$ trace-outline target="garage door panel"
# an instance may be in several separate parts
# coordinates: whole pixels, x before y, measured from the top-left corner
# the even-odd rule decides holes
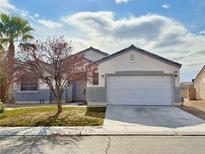
[[[117,105],[171,105],[172,103],[171,90],[171,77],[169,76],[111,76],[113,77],[108,77],[107,82],[107,100],[108,104]]]

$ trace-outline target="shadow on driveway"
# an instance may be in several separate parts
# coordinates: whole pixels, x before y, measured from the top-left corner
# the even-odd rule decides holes
[[[180,106],[179,108],[187,112],[189,112],[189,113],[202,119],[205,120],[205,112],[204,111],[199,109],[195,107],[185,106]]]
[[[182,127],[200,125],[198,124],[203,124],[205,121],[186,112],[176,107],[166,106],[108,106],[106,112],[104,123],[105,126],[113,125],[115,126],[126,125],[124,126],[128,125],[141,126],[139,125],[146,126],[153,126],[162,127],[175,128]]]

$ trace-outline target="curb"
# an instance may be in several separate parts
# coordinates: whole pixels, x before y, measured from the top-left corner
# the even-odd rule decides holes
[[[169,137],[173,136],[172,137],[192,136],[205,136],[205,134],[173,134],[175,135],[171,134],[136,134],[138,133],[134,134],[112,134],[107,133],[103,134],[82,134],[84,135],[80,134],[57,134],[41,135],[43,134],[37,135],[29,135],[31,134],[23,135],[0,135],[0,139],[2,137],[6,137],[21,136],[43,136],[41,137],[46,136],[77,136],[81,137],[82,135],[82,137],[86,136],[84,137],[89,136],[168,136],[166,137],[171,136]]]
[[[159,128],[156,129],[155,127],[146,128],[146,129],[142,127],[130,127],[131,129],[129,132],[126,128],[120,127],[113,127],[109,126],[105,127],[101,126],[85,126],[83,127],[0,127],[0,137],[11,136],[50,136],[54,135],[69,136],[205,136],[205,129],[201,128],[191,129],[187,128],[179,129]]]

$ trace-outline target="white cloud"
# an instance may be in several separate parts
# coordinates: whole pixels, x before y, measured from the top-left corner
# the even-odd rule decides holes
[[[204,43],[205,45],[205,36],[192,33],[181,23],[173,19],[167,17],[154,14],[150,14],[138,17],[134,17],[118,19],[115,18],[115,14],[112,12],[81,12],[62,18],[69,26],[74,26],[76,33],[81,33],[85,40],[89,42],[87,46],[91,45],[101,49],[107,51],[115,52],[128,46],[131,44],[134,44],[139,47],[143,48],[160,55],[177,61],[183,64],[182,71],[184,76],[188,78],[192,78],[195,76],[188,76],[191,68],[193,73],[197,73],[201,68],[204,64],[205,60],[204,53],[205,55]]]
[[[199,32],[199,34],[204,35],[205,35],[205,30],[203,30]]]
[[[35,13],[34,16],[35,18],[39,18],[40,15],[37,13]]]
[[[0,13],[4,13],[8,14],[22,17],[28,20],[30,19],[33,20],[34,18],[35,17],[31,15],[29,11],[20,9],[16,7],[16,6],[9,2],[11,1],[7,0],[0,0]]]
[[[169,9],[170,7],[171,6],[167,4],[164,4],[160,6],[165,9]]]
[[[63,21],[68,24],[72,24],[74,27],[78,27],[83,30],[89,31],[90,33],[100,35],[100,33],[104,34],[106,32],[110,30],[111,30],[112,26],[114,25],[112,17],[113,17],[113,13],[111,12],[94,12],[96,13],[90,12],[85,12],[81,13],[77,13],[71,16],[63,17],[62,20]],[[78,23],[81,22],[83,23]]]
[[[10,3],[9,0],[1,0],[0,4],[0,8],[9,9],[15,9],[15,6]]]
[[[114,19],[114,12],[83,12],[81,13],[77,13],[71,16],[65,17],[64,16],[63,21],[74,26],[79,29],[85,31],[89,34],[90,38],[97,37],[101,37],[103,38],[108,37],[113,38],[119,40],[129,40],[134,39],[147,41],[151,42],[155,42],[155,40],[158,40],[156,45],[160,43],[164,43],[168,41],[172,40],[178,36],[184,35],[187,31],[184,26],[177,22],[171,19],[162,16],[156,15],[149,15],[138,17],[126,18],[118,20]]]
[[[37,20],[39,24],[42,24],[44,26],[52,29],[61,27],[64,26],[60,23],[53,21],[45,19],[40,19],[38,20]]]
[[[128,3],[128,0],[114,0],[117,4],[126,3]]]
[[[14,10],[15,8],[15,6],[10,3],[9,0],[1,0],[0,5],[0,13],[9,13],[9,10]]]
[[[28,17],[30,13],[28,11],[24,10],[19,10],[21,16],[24,17]]]

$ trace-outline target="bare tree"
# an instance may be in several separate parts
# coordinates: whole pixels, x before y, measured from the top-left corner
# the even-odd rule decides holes
[[[72,51],[71,44],[66,41],[63,37],[52,37],[54,38],[49,38],[44,42],[37,42],[34,44],[28,44],[28,43],[20,45],[21,50],[19,57],[21,65],[17,75],[20,80],[22,80],[26,73],[28,77],[32,77],[34,73],[43,83],[47,84],[50,89],[53,93],[56,99],[58,109],[56,115],[59,115],[62,111],[62,104],[61,100],[64,89],[72,83],[72,81],[77,80],[84,79],[88,79],[89,74],[94,74],[89,72],[95,71],[95,67],[90,65],[87,59],[82,56],[76,54],[72,55]]]

